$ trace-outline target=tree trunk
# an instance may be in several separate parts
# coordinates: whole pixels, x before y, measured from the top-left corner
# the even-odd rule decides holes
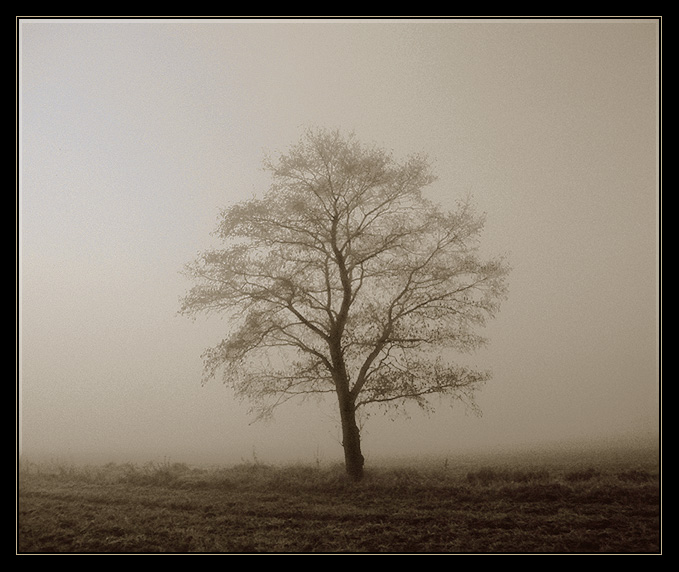
[[[352,480],[357,481],[361,480],[363,476],[364,458],[361,451],[360,432],[356,421],[356,417],[354,405],[350,400],[346,399],[340,401],[340,408],[343,440],[342,444],[344,449],[345,463],[345,468],[347,473]]]
[[[355,398],[351,396],[350,385],[343,354],[341,342],[341,337],[347,317],[351,296],[351,292],[346,271],[342,262],[340,269],[345,292],[342,309],[338,315],[335,330],[328,340],[332,364],[332,371],[339,403],[345,459],[345,469],[350,478],[355,481],[360,481],[363,477],[364,458],[361,452],[360,433],[356,420]],[[340,252],[336,250],[337,257],[341,258]]]

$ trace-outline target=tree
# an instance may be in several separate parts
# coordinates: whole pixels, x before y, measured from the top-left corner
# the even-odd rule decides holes
[[[476,214],[469,201],[462,201],[449,213],[423,195],[423,189],[435,180],[426,157],[414,156],[399,162],[384,150],[360,144],[353,135],[344,136],[338,131],[308,130],[299,142],[275,162],[265,163],[274,180],[268,193],[222,210],[216,234],[225,248],[206,251],[187,267],[196,283],[183,300],[182,311],[187,314],[216,311],[226,313],[232,326],[225,340],[204,354],[207,379],[221,370],[238,395],[252,401],[260,415],[270,415],[274,408],[292,397],[334,394],[339,407],[346,471],[355,480],[362,478],[364,464],[357,413],[368,405],[401,406],[410,401],[428,409],[428,396],[444,394],[473,403],[474,392],[490,375],[452,363],[445,352],[474,350],[485,341],[474,330],[495,314],[505,294],[506,265],[502,259],[481,260],[477,248],[485,217]]]

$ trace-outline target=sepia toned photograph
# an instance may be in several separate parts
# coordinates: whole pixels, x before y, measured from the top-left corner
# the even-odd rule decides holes
[[[16,284],[16,555],[662,555],[661,196],[661,17],[21,17],[16,17],[17,87]]]

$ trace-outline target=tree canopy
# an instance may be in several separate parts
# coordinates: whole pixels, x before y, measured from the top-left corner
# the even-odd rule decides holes
[[[229,332],[223,341],[205,353],[207,377],[220,370],[239,395],[252,400],[261,414],[269,414],[277,405],[292,397],[335,393],[355,411],[371,404],[397,406],[412,401],[426,407],[428,395],[443,394],[472,401],[473,392],[489,375],[454,363],[450,351],[468,352],[485,342],[477,329],[496,313],[506,293],[507,266],[501,257],[484,260],[479,254],[479,240],[485,221],[468,200],[460,200],[453,210],[446,211],[422,193],[435,179],[426,156],[414,155],[400,161],[383,149],[362,144],[352,135],[345,136],[338,131],[310,130],[288,152],[266,165],[272,177],[272,187],[262,196],[229,206],[221,212],[216,233],[224,247],[203,252],[188,268],[196,283],[183,300],[182,310],[189,314],[214,311],[228,315]]]

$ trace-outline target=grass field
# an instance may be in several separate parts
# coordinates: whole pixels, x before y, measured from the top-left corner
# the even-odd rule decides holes
[[[450,458],[414,463],[384,463],[369,468],[364,480],[358,484],[347,481],[341,466],[300,465],[274,466],[252,462],[229,467],[191,467],[181,463],[111,464],[96,467],[21,462],[18,469],[17,524],[17,554],[84,553],[355,553],[400,554],[432,553],[585,554],[660,554],[660,483],[657,458],[648,454],[618,452],[611,455],[535,457]]]

